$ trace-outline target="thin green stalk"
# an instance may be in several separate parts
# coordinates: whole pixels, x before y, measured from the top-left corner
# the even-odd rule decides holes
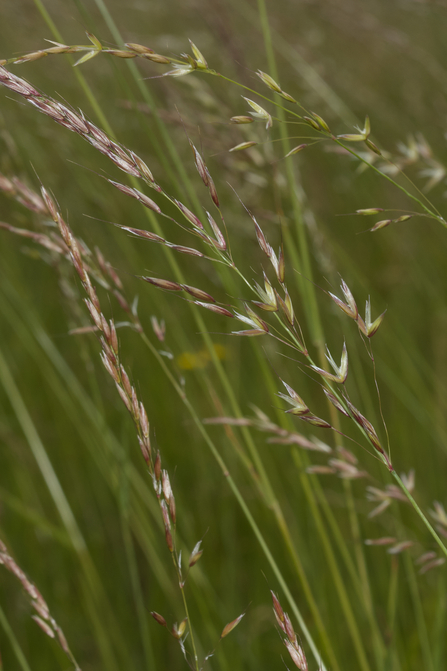
[[[12,648],[22,671],[31,671],[31,669],[26,658],[14,633],[0,604],[0,624],[4,631],[6,636],[9,641]],[[0,669],[3,668],[1,661],[0,662]]]
[[[286,41],[285,36],[278,31],[269,22],[269,29],[271,36],[271,41],[275,51],[283,57],[293,69],[308,85],[331,110],[335,114],[346,124],[354,125],[359,122],[352,110],[348,108],[345,102],[340,98],[336,92],[312,65],[301,55],[297,49],[292,47],[290,43]],[[262,32],[257,26],[259,14],[248,2],[232,1],[232,7],[233,11],[237,12],[246,19],[246,25],[249,26],[250,31],[254,28]]]
[[[354,549],[357,563],[361,589],[361,595],[368,618],[371,626],[376,663],[378,671],[382,670],[385,653],[385,648],[377,621],[376,620],[373,605],[368,572],[364,554],[359,522],[350,480],[344,480],[345,497],[348,507],[348,511],[354,544]]]
[[[302,263],[296,269],[303,272],[308,281],[305,284],[306,305],[308,310],[308,320],[313,340],[318,349],[321,361],[325,361],[323,349],[323,332],[312,277],[312,269],[306,232],[304,226],[302,211],[297,195],[297,181],[293,171],[293,164],[290,159],[286,159],[286,173],[294,214]],[[336,560],[326,534],[321,531],[321,535],[326,553],[341,601],[362,669],[367,669],[369,666],[347,595],[346,589],[339,574]],[[259,13],[268,63],[273,79],[278,80],[278,74],[265,0],[258,0],[257,4]],[[290,148],[287,138],[285,125],[281,122],[280,129],[283,145],[284,153],[287,154]],[[322,521],[316,513],[314,517],[319,528],[323,527]],[[284,111],[280,108],[279,113],[280,120],[284,121]],[[295,245],[289,243],[286,248],[295,250]],[[302,284],[304,279],[300,276]]]
[[[357,656],[360,667],[364,671],[371,671],[367,657],[361,638],[357,623],[343,579],[339,571],[336,559],[325,529],[323,521],[315,503],[313,501],[313,497],[309,497],[309,501],[312,507],[312,512],[323,547],[326,558],[339,598],[341,605]],[[292,452],[293,457],[298,468],[302,473],[300,478],[303,488],[307,489],[310,485],[308,476],[303,472],[301,455],[297,449],[293,447]]]
[[[365,595],[365,579],[367,583],[368,593],[368,575],[364,572],[358,573],[348,549],[346,541],[341,532],[339,525],[327,500],[318,478],[314,477],[313,482],[314,487],[304,487],[305,494],[310,504],[315,496],[324,513],[347,570],[358,595],[364,602],[373,635],[377,660],[382,659],[384,652],[384,644],[372,605],[370,593]],[[258,362],[264,372],[264,376],[269,382],[269,388],[273,397],[276,392],[271,370],[267,368],[267,363],[259,351],[258,356]],[[289,416],[278,410],[278,420],[280,425],[289,430],[295,430]],[[304,478],[308,478],[304,471],[304,467],[307,463],[305,454],[299,453],[301,469]],[[325,525],[321,524],[316,526],[320,534],[327,536]],[[355,503],[351,500],[351,505],[355,507]]]
[[[444,544],[439,536],[433,527],[416,502],[412,495],[407,488],[395,470],[393,470],[392,475],[396,481],[407,497],[412,506],[421,519],[440,548],[443,554],[447,557],[447,548]]]
[[[384,645],[373,607],[367,568],[364,555],[356,506],[354,501],[351,482],[346,478],[343,482],[345,498],[354,545],[354,550],[357,562],[357,572],[351,565],[351,557],[342,538],[338,544],[343,556],[350,559],[344,562],[354,579],[354,584],[363,603],[371,627],[375,657],[378,670],[382,670],[385,650]],[[331,423],[335,430],[335,442],[337,446],[342,446],[342,440],[340,420],[339,414],[333,405],[328,401]],[[331,511],[323,492],[321,490],[321,497],[326,515],[335,533],[336,541],[340,535],[339,530]]]
[[[434,664],[433,660],[432,647],[429,636],[423,608],[418,584],[412,559],[409,553],[405,552],[403,558],[407,580],[408,582],[418,629],[421,649],[424,662],[424,668],[427,671],[434,671]]]
[[[398,589],[399,567],[399,559],[395,556],[391,556],[391,562],[387,609],[387,627],[389,635],[391,639],[388,652],[388,663],[387,668],[391,669],[395,668],[398,657],[396,647],[396,634],[395,630],[396,626],[396,615],[398,603]]]
[[[299,609],[275,560],[259,528],[227,467],[225,462],[218,451],[193,407],[157,350],[143,332],[141,336],[167,377],[187,408],[199,432],[211,451],[228,483],[252,530],[288,601],[317,662],[322,664],[322,671],[326,668],[321,661],[321,656],[306,625]]]
[[[445,630],[446,632],[446,615],[447,607],[445,571],[443,571],[439,578],[438,597],[438,602],[436,612],[435,621],[433,629],[434,634],[433,637],[433,649],[434,664],[436,671],[441,671],[445,668],[445,664],[443,661],[445,653],[446,643]]]
[[[0,380],[3,386],[26,438],[56,507],[69,536],[74,549],[78,557],[90,589],[88,596],[93,605],[93,611],[97,608],[97,600],[105,598],[96,570],[88,553],[86,545],[70,506],[40,438],[3,355],[0,350]],[[97,617],[98,628],[97,632],[100,648],[108,668],[118,670],[116,657],[110,648],[110,631],[106,633],[105,623]],[[114,640],[123,655],[124,659],[128,656],[125,650],[125,644],[113,619],[109,617],[109,627],[113,627],[114,633]]]
[[[196,671],[200,671],[199,666],[199,661],[195,643],[195,641],[192,624],[189,613],[185,591],[184,587],[180,587],[185,612],[185,616],[188,622],[190,638],[193,651],[194,661],[194,666]],[[173,556],[173,562],[175,567],[175,561]]]
[[[140,629],[140,635],[143,647],[147,671],[156,668],[155,660],[143,596],[143,591],[140,579],[130,526],[129,493],[129,463],[128,456],[126,453],[125,461],[122,465],[121,492],[120,500],[121,506],[121,527],[132,590],[136,610]]]

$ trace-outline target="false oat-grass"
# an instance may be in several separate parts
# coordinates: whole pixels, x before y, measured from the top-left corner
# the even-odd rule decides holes
[[[127,298],[121,274],[97,247],[94,253],[72,232],[46,187],[40,197],[15,176],[1,177],[0,189],[37,216],[38,231],[2,222],[1,227],[44,248],[56,269],[71,263],[79,277],[92,323],[75,327],[70,332],[77,340],[92,332],[98,337],[102,362],[132,420],[159,508],[167,552],[171,556],[182,597],[184,617],[170,628],[166,614],[153,610],[153,618],[177,640],[188,663],[198,670],[204,663],[213,664],[212,653],[202,652],[211,605],[202,598],[203,621],[191,618],[176,522],[178,513],[168,470],[161,467],[160,453],[151,446],[148,415],[132,378],[124,365],[118,335],[130,328],[142,339],[183,404],[203,443],[209,448],[271,570],[270,586],[283,591],[306,642],[301,644],[277,597],[273,593],[274,613],[294,666],[307,670],[306,646],[322,669],[346,666],[325,613],[314,575],[309,581],[311,554],[305,559],[296,526],[300,517],[281,493],[287,481],[260,449],[252,430],[268,433],[267,446],[289,446],[314,535],[318,540],[357,665],[364,670],[398,664],[397,648],[388,641],[396,617],[398,557],[402,552],[426,666],[434,669],[415,570],[422,574],[443,565],[447,552],[441,537],[446,535],[445,510],[440,502],[428,516],[416,501],[414,473],[398,476],[389,447],[372,338],[380,338],[386,313],[372,315],[370,297],[362,314],[355,298],[360,292],[341,279],[341,295],[315,287],[304,227],[298,229],[298,248],[286,227],[277,252],[271,242],[265,223],[244,205],[262,258],[258,281],[252,281],[244,263],[239,263],[220,182],[190,138],[186,137],[199,178],[208,192],[211,212],[182,197],[136,153],[114,139],[110,129],[93,123],[86,114],[43,93],[10,70],[9,65],[35,61],[50,55],[79,53],[78,66],[100,54],[128,61],[139,59],[172,68],[161,76],[173,78],[203,74],[236,84],[208,66],[208,60],[192,42],[190,53],[173,58],[132,42],[119,49],[109,48],[89,33],[90,46],[61,44],[4,62],[0,69],[0,83],[63,128],[74,132],[124,173],[127,184],[102,174],[91,178],[143,205],[151,230],[126,222],[113,224],[138,242],[155,243],[165,256],[164,275],[132,274],[165,294],[173,293],[187,303],[215,370],[218,388],[211,384],[206,369],[198,385],[210,397],[215,416],[203,422],[169,350],[169,333],[155,316],[151,321],[155,335],[165,349],[156,348],[135,301]],[[397,180],[406,165],[372,143],[369,117],[356,133],[334,133],[321,115],[310,111],[280,86],[272,63],[272,75],[257,71],[258,79],[276,98],[270,98],[244,86],[246,110],[236,110],[229,120],[234,128],[253,128],[261,121],[259,136],[228,148],[233,154],[262,148],[264,134],[279,126],[282,137],[282,157],[290,167],[294,155],[322,142],[356,159],[405,195],[416,209],[373,223],[371,233],[420,215],[446,225],[443,216],[408,182]],[[391,533],[364,540],[367,546],[387,547],[392,559],[386,627],[378,614],[370,572],[363,550],[355,482],[367,481],[366,497],[376,504],[368,518],[375,519],[396,501],[409,504],[431,534],[433,546],[419,530],[408,538],[407,513],[396,512]],[[229,336],[252,343],[274,419],[257,406],[249,419],[239,400],[212,343],[204,310],[219,319],[219,330],[230,324]],[[355,386],[350,385],[358,358],[351,340],[338,335],[337,353],[325,348],[320,306],[329,313],[333,305],[356,326],[372,370],[371,377],[377,390],[375,419],[358,404]],[[342,527],[319,476],[336,476],[343,482],[343,506],[348,510],[351,534],[356,541],[353,552],[344,539]],[[126,315],[123,322],[105,316],[95,283],[115,299]],[[214,424],[224,424],[231,453],[224,458],[211,431]],[[285,114],[289,125],[298,125],[305,133],[294,148],[287,146]],[[268,353],[279,349],[295,363],[278,372]],[[193,273],[197,262],[213,264],[218,281]],[[356,208],[357,216],[387,216],[388,207]],[[207,540],[195,544],[188,563],[188,573],[199,561]],[[288,167],[293,212],[299,219],[299,205]],[[143,624],[145,615],[137,576],[135,598]],[[162,230],[160,221],[177,227],[178,242]],[[242,614],[223,628],[220,638],[225,638],[241,620]],[[327,404],[317,399],[305,379],[309,377]],[[292,570],[283,567],[281,554],[285,554]],[[255,506],[263,511],[264,524],[253,510]],[[373,459],[385,467],[377,475]],[[396,484],[383,482],[389,473]],[[189,262],[179,266],[176,255]],[[420,555],[412,563],[409,551]],[[138,561],[129,560],[138,574]],[[161,304],[168,306],[171,298],[166,296]],[[147,663],[152,655],[146,643]],[[259,347],[255,341],[273,343]],[[59,233],[47,223],[52,219]],[[184,277],[191,272],[195,280]]]

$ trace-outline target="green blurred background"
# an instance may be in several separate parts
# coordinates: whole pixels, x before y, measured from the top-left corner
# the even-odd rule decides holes
[[[186,667],[175,641],[145,614],[156,609],[170,622],[182,620],[183,611],[156,504],[129,419],[99,362],[95,336],[68,336],[68,329],[89,324],[73,274],[42,260],[35,247],[1,231],[0,350],[12,377],[3,366],[0,388],[0,526],[3,540],[48,601],[83,670]],[[314,281],[325,290],[337,291],[340,273],[362,305],[371,294],[374,316],[389,310],[374,344],[378,380],[397,471],[415,469],[417,499],[426,511],[435,499],[445,502],[446,478],[447,265],[445,261],[446,233],[438,223],[420,217],[373,234],[356,235],[370,226],[371,219],[342,215],[366,207],[412,209],[401,192],[355,162],[318,144],[295,157],[296,183],[310,247]],[[428,196],[443,214],[447,77],[445,36],[446,10],[443,2],[324,0],[275,1],[266,4],[282,88],[323,117],[336,133],[347,133],[369,113],[373,140],[408,165],[407,173],[422,189],[437,169],[440,179]],[[250,220],[231,190],[253,211],[275,249],[285,228],[295,230],[280,143],[269,143],[245,153],[229,154],[227,149],[246,139],[268,138],[259,125],[241,128],[229,125],[229,117],[247,112],[237,87],[199,74],[179,79],[155,77],[166,69],[151,64],[128,62],[100,56],[78,68],[120,142],[143,156],[160,184],[190,207],[211,207],[194,166],[185,131],[202,151],[219,192],[235,259],[250,279],[259,281],[262,258]],[[275,631],[268,589],[278,590],[277,583],[219,469],[165,375],[132,330],[120,329],[123,358],[147,407],[154,440],[171,475],[178,510],[180,543],[187,553],[203,535],[205,552],[188,585],[194,626],[203,652],[213,650],[224,625],[246,609],[248,615],[208,662],[209,669],[282,669],[283,648]],[[3,89],[0,108],[0,173],[18,176],[37,190],[39,180],[54,193],[68,222],[92,250],[97,244],[121,275],[129,296],[139,296],[139,316],[151,339],[150,315],[166,320],[166,361],[201,417],[233,413],[212,365],[185,370],[185,357],[203,352],[203,341],[186,303],[139,281],[133,276],[147,274],[172,279],[161,248],[130,238],[108,222],[144,228],[147,222],[138,204],[106,184],[101,174],[125,182],[122,174],[84,142]],[[108,45],[138,42],[168,56],[189,50],[189,37],[216,70],[265,94],[255,70],[269,71],[258,6],[250,1],[142,1],[36,2],[3,0],[0,10],[0,57],[7,58],[45,46],[44,39],[56,39],[49,22],[53,22],[67,45],[84,43],[87,29]],[[366,552],[378,625],[392,653],[385,668],[444,668],[445,596],[443,568],[410,581],[402,558],[392,560],[380,547]],[[331,574],[302,487],[303,469],[289,447],[267,444],[265,433],[252,434],[281,504],[341,668],[358,668]],[[259,361],[262,356],[279,389],[278,375],[287,380],[321,417],[328,414],[320,389],[272,344],[227,337],[233,325],[206,312],[206,326],[222,349],[223,363],[243,414],[251,417],[253,404],[273,418],[281,402],[271,395]],[[322,291],[316,290],[327,343],[337,360],[345,336],[351,363],[350,394],[377,428],[381,424],[370,362],[352,324],[342,318]],[[223,426],[209,430],[254,514],[317,642],[318,634],[277,528],[243,467]],[[33,671],[69,667],[65,657],[29,618],[30,609],[11,574],[0,573],[1,609]],[[98,126],[102,125],[66,57],[58,56],[10,68],[46,93],[81,108]],[[369,522],[364,480],[351,485],[364,538],[396,534],[396,517],[402,536],[420,542],[420,552],[432,548],[432,541],[406,505]],[[241,283],[230,300],[221,277],[210,262],[183,257],[178,259],[188,281],[227,303],[247,296]],[[343,483],[334,477],[321,481],[350,553],[355,554]],[[368,625],[340,557],[336,554],[372,669],[375,665]],[[61,517],[62,498],[50,493],[40,450],[46,451],[74,517]],[[0,220],[31,229],[31,215],[2,194]],[[20,668],[5,628],[0,628],[0,649],[5,670]],[[297,274],[288,258],[288,282],[309,344],[309,326],[296,288]],[[362,466],[384,485],[389,476],[369,455],[354,447]],[[191,240],[171,224],[163,226],[168,240],[191,245]],[[426,138],[425,160],[413,160],[407,146],[421,141]],[[392,636],[389,616],[396,579],[397,613]],[[297,430],[331,441],[328,435],[296,425]],[[110,300],[110,315],[122,321],[118,306]],[[275,123],[271,137],[280,137]]]

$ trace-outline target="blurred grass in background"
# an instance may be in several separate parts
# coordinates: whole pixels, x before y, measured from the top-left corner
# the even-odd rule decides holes
[[[69,330],[89,323],[73,273],[44,263],[33,245],[1,232],[0,337],[0,520],[3,540],[48,601],[84,671],[96,669],[185,668],[178,645],[148,615],[153,609],[172,623],[184,617],[159,513],[128,416],[99,362],[95,336],[67,336]],[[243,433],[219,426],[208,429],[264,535],[328,668],[445,669],[445,568],[418,575],[412,561],[434,544],[408,505],[395,503],[381,516],[370,520],[364,486],[390,483],[386,470],[356,445],[352,449],[375,481],[344,482],[334,476],[306,476],[305,466],[325,461],[287,446],[267,444],[265,433],[251,434],[282,510],[333,651],[330,657],[278,527],[233,446],[246,450]],[[404,194],[359,164],[318,144],[293,158],[295,183],[310,250],[313,281],[336,294],[341,273],[362,306],[370,294],[374,316],[388,308],[386,319],[373,343],[378,380],[396,471],[416,471],[416,498],[426,512],[435,499],[446,504],[446,233],[438,223],[417,217],[374,234],[356,235],[370,226],[370,219],[341,215],[366,207],[412,209]],[[63,55],[9,68],[47,94],[80,108],[101,128],[106,117],[116,139],[142,156],[161,185],[195,211],[211,206],[195,168],[186,133],[202,151],[219,192],[234,257],[247,276],[260,282],[262,257],[250,221],[231,188],[255,215],[275,250],[287,230],[296,242],[296,219],[282,151],[276,122],[268,137],[261,126],[229,126],[229,117],[248,111],[237,87],[199,74],[177,79],[157,77],[164,68],[100,56],[74,70]],[[401,157],[422,135],[431,148],[440,179],[428,196],[443,214],[447,76],[443,4],[406,1],[357,3],[353,0],[297,2],[266,3],[281,87],[323,117],[335,133],[347,133],[369,113],[374,143]],[[274,629],[268,589],[276,590],[289,613],[276,578],[213,457],[165,375],[135,332],[119,329],[122,355],[149,413],[153,440],[170,472],[177,503],[180,544],[186,555],[203,536],[204,555],[187,582],[192,622],[202,656],[213,649],[225,624],[247,609],[247,616],[207,663],[210,669],[280,669],[283,648]],[[161,248],[129,237],[109,223],[145,228],[147,222],[142,208],[100,179],[103,174],[124,182],[122,174],[87,144],[3,90],[0,117],[0,173],[17,176],[38,190],[38,178],[53,192],[73,230],[92,249],[97,245],[120,273],[129,296],[139,295],[139,316],[154,345],[173,354],[166,361],[201,418],[236,414],[218,374],[204,354],[204,343],[186,303],[137,280],[135,274],[173,279]],[[253,2],[36,2],[27,1],[1,4],[2,59],[44,47],[44,38],[80,44],[87,29],[105,44],[140,43],[168,56],[189,50],[189,37],[217,71],[265,94],[254,72],[270,72],[259,7]],[[254,404],[276,421],[281,402],[271,394],[281,388],[277,375],[293,386],[319,416],[329,416],[321,390],[269,341],[228,337],[226,320],[202,312],[243,415],[252,417]],[[62,652],[30,621],[28,604],[10,575],[2,572],[0,647],[4,669],[21,668],[13,648],[19,646],[33,671],[68,667]],[[337,360],[345,337],[350,357],[349,391],[358,408],[379,428],[380,417],[371,364],[355,330],[322,291],[316,290],[324,338]],[[228,298],[228,273],[219,273],[206,260],[176,257],[188,281],[227,303],[246,296],[240,283]],[[358,571],[365,557],[380,645],[353,582],[345,554]],[[383,548],[364,548],[363,539],[392,535],[419,543],[409,554],[389,556]],[[298,294],[299,279],[286,247],[288,284],[310,347],[314,327]],[[1,220],[29,229],[32,217],[13,200],[1,196]],[[434,174],[420,175],[430,161],[408,160],[407,174],[422,188]],[[166,342],[158,346],[149,324],[152,314],[166,321]],[[267,143],[243,153],[227,153],[238,142],[262,138]],[[190,245],[188,237],[166,224],[166,238]],[[332,438],[318,429],[307,431],[296,420],[294,429],[332,443]],[[326,498],[315,513],[305,492],[319,500],[322,487]],[[338,545],[331,526],[331,510],[345,545]],[[110,300],[110,314],[120,321],[119,307]],[[318,668],[303,637],[310,668]],[[70,301],[60,291],[61,282],[70,286]],[[357,535],[349,500],[358,512]]]

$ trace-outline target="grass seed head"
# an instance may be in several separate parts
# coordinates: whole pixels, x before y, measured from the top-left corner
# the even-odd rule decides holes
[[[392,547],[387,550],[388,555],[389,554],[399,554],[407,549],[408,549],[414,545],[413,541],[406,540],[408,541],[402,541],[398,543]]]
[[[145,276],[141,276],[141,279],[159,288],[170,291],[182,291],[182,285],[173,281],[165,280],[158,278],[153,278]]]
[[[219,208],[220,204],[218,194],[213,180],[208,170],[206,169],[207,176],[209,184],[209,191],[211,198],[213,201],[216,207]]]
[[[163,494],[168,504],[173,494],[169,477],[167,470],[163,469],[161,478],[162,480],[162,486]]]
[[[384,211],[383,208],[368,208],[364,209],[360,209],[356,210],[356,214],[367,216],[374,215]]]
[[[308,414],[306,415],[300,415],[299,418],[304,421],[312,425],[321,428],[333,429],[332,428],[331,424],[330,424],[324,420],[312,414]]]
[[[167,627],[167,623],[165,619],[158,613],[154,611],[152,611],[151,614],[157,623],[164,627]]]
[[[225,238],[217,224],[214,219],[208,211],[206,211],[206,216],[216,238],[215,240],[210,238],[211,242],[216,246],[216,248],[222,251],[226,251],[227,245]]]
[[[249,116],[239,115],[241,116],[235,116],[231,117],[230,122],[230,123],[239,125],[244,124],[250,124],[254,122],[253,118]]]
[[[129,397],[122,387],[121,387],[119,383],[117,383],[116,386],[118,392],[122,400],[128,411],[132,414],[132,407],[131,402]]]
[[[244,617],[245,613],[243,613],[240,615],[234,620],[226,625],[223,630],[221,634],[221,639],[226,637],[240,622],[243,617]]]
[[[124,50],[120,50],[106,49],[108,50],[104,50],[106,54],[107,53],[116,57],[117,57],[124,59],[130,59],[134,58],[138,55],[137,54]],[[96,56],[96,51],[95,54]]]
[[[284,247],[282,242],[281,244],[278,256],[278,265],[277,274],[278,280],[280,284],[284,285],[285,277],[285,262]],[[288,293],[285,288],[286,297],[285,298],[285,302],[287,302]]]
[[[330,373],[314,365],[309,366],[321,376],[333,382],[344,384],[348,374],[348,357],[346,343],[344,343],[342,353],[340,366],[337,366],[328,348],[326,347],[327,352],[325,356],[335,373],[335,374]]]
[[[371,229],[368,231],[373,232],[384,228],[389,226],[394,221],[390,219],[386,219],[375,223]]]
[[[165,500],[162,500],[160,504],[163,518],[164,525],[166,530],[170,530],[171,526],[171,524],[169,512],[167,504]]]
[[[379,328],[383,320],[386,313],[386,309],[373,323],[371,320],[371,303],[370,298],[366,301],[365,316],[365,321],[362,323],[365,329],[364,334],[369,338],[373,337]],[[358,327],[361,328],[361,326]]]
[[[285,297],[284,301],[276,291],[276,297],[280,307],[287,319],[291,326],[293,326],[294,320],[294,315],[293,306],[290,297],[286,289],[285,291]]]
[[[31,615],[32,618],[38,625],[47,636],[51,638],[55,638],[55,634],[52,628],[43,620],[38,616],[36,615]]]
[[[179,201],[174,199],[174,203],[186,219],[195,227],[203,230],[203,226],[200,220],[185,206]]]
[[[446,560],[443,556],[442,558],[438,558],[426,563],[425,565],[420,568],[418,572],[420,575],[424,574],[430,570],[437,567],[441,566],[445,564]]]
[[[256,291],[262,302],[252,301],[253,304],[262,309],[266,311],[271,311],[276,312],[279,308],[278,300],[277,295],[266,275],[264,274],[264,282],[265,290],[257,283],[255,283]]]
[[[182,287],[184,290],[195,298],[201,301],[208,301],[212,303],[216,303],[216,301],[210,294],[195,287],[189,286],[191,285],[182,284]]]
[[[173,61],[167,57],[163,55],[152,52],[153,53],[146,53],[148,52],[141,54],[143,58],[159,64],[169,64]]]
[[[382,538],[373,539],[369,539],[365,540],[365,545],[372,546],[379,546],[390,545],[396,542],[396,539],[393,537],[380,537]]]
[[[377,155],[380,156],[382,156],[382,152],[380,150],[371,140],[367,139],[365,141],[366,146]]]
[[[154,50],[151,49],[142,45],[135,43],[124,43],[127,48],[132,50],[139,54],[145,54],[149,53],[150,54],[154,53]]]
[[[243,142],[233,147],[228,150],[229,152],[233,152],[245,150],[257,145],[258,143],[255,141],[246,141],[248,142]]]
[[[158,321],[157,317],[153,316],[151,316],[151,322],[152,328],[157,338],[160,342],[163,342],[165,338],[166,328],[164,320]]]
[[[208,187],[209,185],[209,178],[205,163],[202,157],[194,145],[191,142],[191,148],[193,151],[196,168],[205,186]]]
[[[187,618],[184,618],[179,624],[175,623],[172,628],[171,634],[178,640],[180,640],[183,636],[186,630]]]
[[[336,473],[336,469],[328,466],[320,465],[314,465],[306,468],[306,472],[309,474],[323,475],[330,474],[334,474]]]
[[[278,619],[281,624],[282,622],[281,627],[284,622],[284,612],[281,606],[278,598],[271,589],[270,593],[271,592],[273,602],[273,606],[274,612]]]
[[[121,229],[127,231],[131,233],[137,237],[139,237],[155,242],[162,243],[166,243],[166,240],[160,236],[154,233],[140,229],[132,228],[125,226],[120,226]]]
[[[234,315],[228,310],[218,305],[213,304],[205,303],[201,301],[194,301],[194,304],[209,310],[223,316],[234,318]]]
[[[433,559],[437,557],[436,552],[430,551],[429,551],[420,556],[415,560],[415,564],[418,565],[424,564],[424,563]]]
[[[273,122],[271,116],[265,109],[255,102],[243,96],[244,99],[254,111],[253,112],[249,112],[251,116],[255,118],[255,119],[259,119],[266,122],[266,129],[268,129],[272,126]]]
[[[139,171],[141,176],[152,188],[156,188],[155,181],[152,173],[145,162],[137,155],[133,151],[129,151],[129,154],[135,166]],[[156,189],[159,190],[159,187]]]
[[[294,645],[289,641],[285,640],[284,642],[287,649],[295,665],[301,671],[308,671],[308,667],[306,658],[302,649],[298,644]]]
[[[161,478],[161,458],[159,450],[157,450],[157,452],[154,465],[154,475],[157,482],[159,482]]]
[[[289,102],[296,104],[297,104],[297,102],[291,95],[286,92],[282,90],[281,91],[279,94],[280,96]]]
[[[149,469],[151,468],[151,455],[150,450],[148,447],[147,443],[138,436],[138,441],[140,446],[141,452]]]
[[[283,380],[281,380],[288,393],[288,396],[280,392],[279,391],[277,395],[288,403],[293,407],[285,412],[299,416],[308,414],[310,411],[308,407],[300,396]]]
[[[263,232],[256,220],[252,215],[252,217],[255,227],[256,235],[259,246],[264,253],[269,257],[271,253],[271,248],[267,241]]]
[[[173,553],[174,549],[172,534],[170,529],[166,527],[165,530],[165,537],[167,546],[170,552]]]
[[[345,416],[349,417],[349,414],[342,405],[332,392],[330,392],[327,388],[323,388],[323,391],[327,398],[334,407]]]
[[[203,551],[200,546],[201,546],[202,541],[199,541],[195,546],[192,551],[190,557],[189,562],[188,564],[190,568],[196,564],[199,560],[201,557],[203,553]]]
[[[328,125],[322,117],[314,112],[312,112],[312,116],[315,121],[317,122],[321,129],[325,131],[330,133],[330,129]]]
[[[269,75],[260,70],[258,70],[256,74],[267,87],[272,90],[278,93],[282,93],[282,90],[278,83]]]
[[[268,325],[255,313],[248,303],[244,303],[244,307],[247,314],[247,316],[237,313],[234,315],[241,321],[242,321],[250,326],[255,330],[260,330],[264,332],[264,333],[268,333],[269,331]]]
[[[190,40],[189,39],[190,46],[196,60],[196,63],[198,68],[203,70],[208,69],[208,65],[206,59],[194,43]]]
[[[295,147],[291,150],[285,155],[285,158],[287,158],[300,152],[308,146],[308,144],[307,143],[303,143]]]
[[[306,123],[314,129],[318,131],[320,131],[322,130],[318,122],[313,118],[306,116],[304,116],[303,119]]]
[[[160,207],[150,198],[146,195],[135,189],[135,195],[138,200],[146,207],[151,210],[159,214],[161,214],[162,211]]]
[[[148,418],[147,413],[143,404],[143,403],[140,402],[140,427],[142,432],[145,439],[148,440],[149,436],[149,429],[150,427]]]
[[[442,526],[447,529],[447,513],[442,503],[438,501],[434,501],[433,504],[434,510],[430,512],[431,517]]]
[[[186,247],[182,245],[178,245],[170,243],[165,243],[167,247],[176,251],[180,253],[198,257],[203,257],[204,255],[203,253],[198,250],[194,248]]]

